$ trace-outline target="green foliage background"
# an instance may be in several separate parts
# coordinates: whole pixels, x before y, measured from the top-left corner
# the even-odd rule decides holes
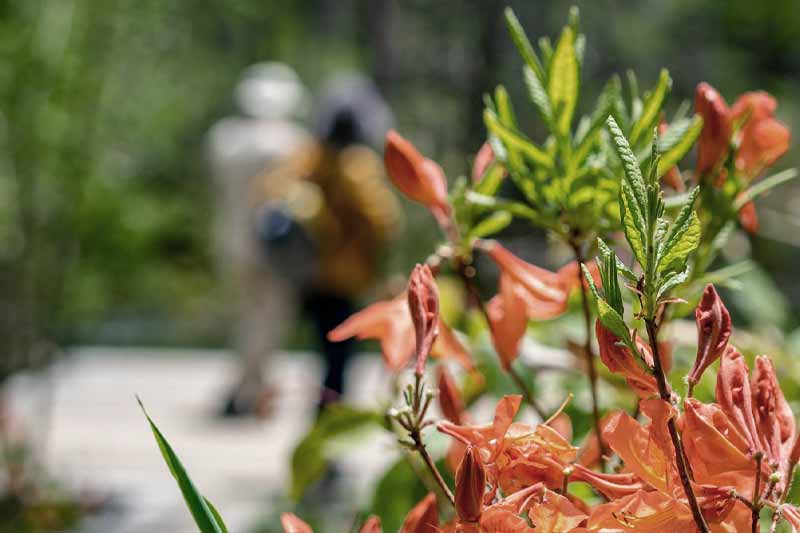
[[[214,121],[234,111],[230,96],[241,68],[259,60],[283,60],[293,65],[313,90],[338,69],[358,69],[372,74],[393,106],[399,128],[425,152],[440,161],[452,179],[469,168],[469,157],[485,138],[482,95],[504,81],[514,102],[526,102],[523,84],[518,82],[519,59],[503,25],[502,8],[511,4],[529,35],[554,34],[572,2],[580,6],[582,31],[590,38],[581,80],[585,94],[596,95],[609,75],[635,69],[643,85],[652,86],[661,66],[669,68],[674,83],[670,106],[692,97],[695,84],[704,79],[721,89],[730,103],[745,89],[766,89],[779,98],[778,116],[797,132],[800,125],[800,11],[795,0],[748,1],[620,0],[542,2],[479,0],[456,2],[323,0],[284,2],[253,0],[164,1],[152,0],[7,0],[0,3],[0,321],[5,353],[28,352],[44,338],[62,344],[85,342],[187,344],[221,344],[226,332],[227,307],[215,283],[207,224],[210,195],[204,155],[204,134]],[[781,290],[773,291],[782,329],[798,325],[786,311],[796,310],[800,292],[792,267],[800,257],[792,229],[798,189],[796,183],[758,204],[767,235],[751,241],[756,258],[764,264]],[[406,270],[425,246],[417,240],[414,247],[403,241],[389,263],[389,270]],[[419,208],[409,206],[409,230],[435,241],[433,224]],[[526,108],[519,118],[521,129],[535,136],[542,125],[532,110]],[[796,149],[780,165],[798,164]]]

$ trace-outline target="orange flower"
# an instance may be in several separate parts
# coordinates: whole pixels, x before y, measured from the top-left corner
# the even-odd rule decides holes
[[[413,145],[394,130],[390,130],[386,136],[384,162],[390,177],[397,188],[410,199],[426,206],[434,215],[440,223],[445,222],[449,215],[450,209],[447,199],[447,183],[442,169],[433,161],[424,157]]]
[[[409,362],[414,355],[416,345],[415,328],[409,308],[409,293],[408,291],[390,300],[377,302],[354,314],[328,333],[328,338],[335,343],[355,336],[358,340],[379,339],[385,364],[392,371],[402,370]],[[432,347],[431,355],[435,357],[446,357],[455,359],[467,370],[474,368],[469,354],[440,316],[434,329],[428,324],[429,332],[438,330],[438,337]],[[425,281],[419,291],[429,282]],[[433,290],[428,286],[425,291]],[[419,293],[414,297],[419,297],[423,293]]]
[[[426,265],[417,264],[414,268],[410,277],[407,290],[408,304],[415,333],[415,348],[416,364],[415,373],[419,376],[423,375],[425,363],[435,340],[438,335],[439,311],[438,291],[430,268]]]
[[[602,322],[598,319],[595,326],[596,336],[598,341],[600,358],[610,371],[621,374],[640,398],[647,398],[658,394],[658,387],[654,376],[646,367],[652,368],[653,359],[649,347],[637,338],[637,343],[640,352],[644,358],[644,361],[638,361],[630,349],[620,344],[622,340],[600,323]]]
[[[740,132],[740,143],[736,155],[736,167],[748,177],[755,177],[768,167],[774,164],[789,148],[790,132],[786,126],[774,118],[774,112],[777,107],[777,102],[772,96],[763,91],[746,93],[739,97],[731,109],[731,116],[734,121],[746,118]]]
[[[312,528],[293,513],[281,513],[281,523],[284,533],[313,533]]]
[[[436,498],[435,494],[430,493],[417,504],[407,515],[401,529],[401,533],[439,533],[439,519]]]
[[[445,366],[440,365],[437,369],[438,377],[438,387],[439,391],[438,398],[439,403],[442,413],[446,419],[455,424],[460,424],[465,422],[466,416],[464,402],[460,392],[453,378],[447,370]]]
[[[703,127],[699,138],[696,173],[699,182],[708,173],[714,170],[728,152],[732,131],[732,125],[729,108],[723,97],[709,84],[702,82],[697,86],[695,98],[695,110],[703,119]]]
[[[577,270],[573,280],[569,280],[562,274],[554,273],[524,261],[514,255],[497,242],[490,242],[485,247],[494,261],[511,282],[521,288],[526,303],[528,318],[534,320],[544,320],[556,317],[564,313],[567,309],[569,290],[577,280]],[[572,268],[563,267],[568,271]]]
[[[528,320],[526,312],[527,308],[524,289],[505,273],[501,273],[499,285],[499,293],[490,300],[486,307],[492,341],[499,357],[503,368],[508,371],[519,354],[519,344],[526,331]]]
[[[706,368],[720,357],[726,348],[731,332],[731,319],[728,311],[712,284],[708,284],[696,309],[695,314],[698,336],[696,360],[688,378],[690,385],[697,384]]]

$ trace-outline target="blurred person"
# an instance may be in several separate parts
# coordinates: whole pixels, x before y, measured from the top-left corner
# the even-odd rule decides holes
[[[224,401],[223,415],[264,414],[269,410],[270,388],[265,385],[264,372],[270,357],[280,346],[294,313],[295,300],[290,283],[273,273],[264,258],[262,241],[258,229],[258,214],[252,199],[255,178],[286,163],[293,155],[313,141],[311,135],[298,121],[308,108],[310,101],[307,90],[290,66],[279,63],[259,63],[246,68],[235,89],[234,100],[240,114],[222,119],[212,127],[208,135],[208,147],[215,192],[215,210],[214,239],[219,273],[223,280],[225,291],[235,310],[233,348],[241,357],[241,376]]]
[[[380,144],[389,126],[390,112],[371,81],[359,76],[342,76],[328,84],[319,103],[315,129],[316,141],[280,169],[263,173],[259,183],[266,212],[262,233],[266,241],[275,240],[266,246],[273,266],[294,277],[302,298],[302,310],[313,322],[327,367],[320,399],[320,408],[336,399],[343,393],[345,368],[353,350],[354,342],[331,343],[326,334],[354,312],[354,301],[376,282],[380,252],[397,230],[400,219],[399,206],[385,179],[381,157],[369,146]],[[300,226],[294,233],[305,234],[312,250],[313,260],[300,259],[304,254],[282,255],[270,250],[285,251],[286,242],[275,237],[290,232],[293,225]]]

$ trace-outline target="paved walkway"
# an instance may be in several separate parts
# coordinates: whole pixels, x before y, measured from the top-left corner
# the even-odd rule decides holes
[[[293,446],[310,424],[320,369],[318,361],[312,355],[295,353],[278,356],[274,369],[275,381],[280,384],[281,392],[276,417],[266,422],[217,420],[212,415],[226,385],[234,378],[234,359],[223,352],[136,349],[90,348],[78,350],[44,376],[21,377],[13,382],[11,398],[15,411],[33,425],[30,430],[45,438],[46,446],[41,452],[52,475],[73,487],[112,495],[115,510],[89,521],[81,531],[95,533],[196,532],[178,490],[163,462],[134,397],[138,393],[149,412],[178,453],[199,488],[220,509],[232,532],[246,532],[272,511],[269,505],[282,495],[288,480],[288,458]],[[351,400],[366,405],[379,399],[384,381],[379,358],[359,358],[350,370],[355,393]],[[364,453],[357,454],[345,469],[357,472],[359,480],[366,484],[393,457],[384,451],[391,448],[391,442],[372,442]]]

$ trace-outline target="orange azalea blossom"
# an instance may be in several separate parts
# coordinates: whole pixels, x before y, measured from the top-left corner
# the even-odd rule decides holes
[[[399,371],[406,367],[415,354],[416,343],[415,328],[409,308],[409,293],[407,291],[390,300],[377,302],[354,314],[328,333],[328,338],[335,343],[355,336],[358,340],[375,339],[380,341],[384,362],[391,371]],[[455,359],[466,369],[470,370],[474,367],[469,354],[453,332],[439,316],[435,328],[428,324],[429,330],[438,328],[438,336],[433,344],[431,354],[435,357],[447,357]]]
[[[571,445],[568,439],[551,426],[542,424],[533,427],[524,423],[514,423],[513,419],[520,407],[521,395],[504,396],[497,405],[493,423],[484,425],[458,425],[445,421],[438,425],[439,430],[472,447],[479,452],[486,471],[487,482],[491,488],[489,494],[494,495],[499,488],[505,494],[511,494],[540,482],[549,489],[560,489],[564,480],[564,469],[577,459],[577,449]]]
[[[735,160],[736,167],[748,177],[756,177],[766,168],[773,165],[789,148],[790,138],[790,132],[786,126],[774,118],[774,113],[777,107],[777,101],[765,91],[745,93],[737,100],[730,111],[733,120],[745,120],[740,132],[740,141]]]
[[[486,497],[486,475],[480,454],[473,446],[468,446],[456,476],[456,510],[457,516],[456,531],[466,533],[537,532],[555,532],[568,531],[583,523],[588,516],[564,496],[548,490],[542,483],[537,483],[508,495],[495,503],[489,503],[494,499]],[[533,527],[521,516],[526,510]]]
[[[401,529],[401,533],[438,533],[441,531],[439,527],[439,517],[437,503],[435,494],[430,493],[417,504],[407,515]]]
[[[658,395],[658,387],[654,376],[651,370],[653,366],[653,357],[649,346],[640,338],[636,337],[636,343],[643,360],[632,353],[630,349],[621,344],[621,339],[605,327],[598,318],[595,327],[596,336],[598,341],[600,358],[610,371],[621,374],[640,398],[647,398]]]
[[[577,531],[600,531],[604,528],[620,531],[666,533],[686,528],[689,532],[697,529],[675,467],[674,451],[667,429],[667,420],[678,416],[674,407],[659,399],[640,401],[641,410],[651,421],[644,426],[623,412],[618,412],[604,428],[604,439],[623,461],[625,470],[620,474],[591,474],[577,468],[577,479],[585,480],[613,500],[593,508],[586,529]],[[702,512],[712,531],[743,531],[750,526],[751,510],[732,496],[734,486],[703,484],[697,474],[693,488]],[[754,468],[749,474],[753,478]],[[629,479],[623,476],[630,473]]]
[[[568,299],[571,291],[579,287],[579,264],[574,261],[567,264],[556,272],[552,272],[522,260],[495,241],[489,241],[482,244],[482,248],[486,250],[501,270],[501,281],[505,280],[507,284],[519,287],[517,294],[524,299],[528,320],[548,320],[559,316],[567,311]],[[594,280],[599,283],[599,271],[592,261],[588,266]]]
[[[407,289],[408,305],[415,332],[415,352],[416,364],[415,373],[420,376],[423,374],[426,360],[438,335],[439,311],[438,291],[429,266],[417,264],[411,274]]]
[[[519,354],[519,345],[526,331],[528,322],[526,294],[522,286],[518,284],[507,274],[501,273],[499,285],[499,293],[488,302],[486,309],[493,344],[498,355],[503,368],[508,371]]]
[[[399,190],[410,199],[426,206],[432,213],[440,224],[444,226],[448,225],[450,209],[447,198],[447,182],[441,167],[433,161],[424,157],[413,145],[394,130],[390,130],[386,136],[384,159],[385,166],[392,181]]]
[[[723,97],[711,86],[705,82],[701,82],[697,87],[695,97],[695,110],[703,119],[703,127],[698,142],[698,147],[696,173],[698,182],[704,176],[715,169],[720,163],[728,151],[732,132],[732,123],[728,106]]]

